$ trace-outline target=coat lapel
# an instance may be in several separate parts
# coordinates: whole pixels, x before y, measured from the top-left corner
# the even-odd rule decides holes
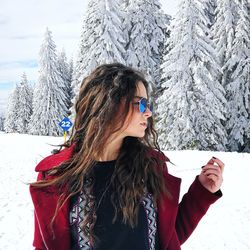
[[[172,197],[173,198],[165,197],[167,196],[162,196],[160,200],[159,199],[157,203],[158,211],[158,229],[160,240],[161,249],[166,249],[173,234],[175,229],[175,222],[178,210],[178,206],[180,189],[181,179],[168,174],[165,175],[165,183]]]
[[[69,218],[68,220],[69,212],[69,203],[70,202],[66,201],[62,208],[59,210],[54,222],[52,229],[50,223],[54,215],[59,197],[60,197],[56,190],[51,187],[41,188],[36,188],[31,186],[30,189],[31,196],[33,201],[35,210],[36,218],[38,220],[39,228],[42,237],[44,242],[48,249],[57,250],[58,249],[70,250],[70,235]]]

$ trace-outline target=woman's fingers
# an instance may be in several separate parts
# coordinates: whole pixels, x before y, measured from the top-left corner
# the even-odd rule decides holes
[[[225,164],[219,159],[214,157],[212,158],[208,161],[208,162],[206,166],[208,165],[212,165],[211,164],[218,167],[222,170],[223,173],[224,169]]]
[[[216,169],[209,169],[205,170],[207,169],[203,170],[202,169],[203,174],[207,176],[212,175],[216,175],[214,176],[219,177],[221,174],[219,169],[218,168]]]
[[[224,167],[224,163],[220,160],[214,157],[210,159],[206,165],[202,167],[202,169],[199,179],[203,186],[211,192],[213,193],[219,190],[223,181],[223,179],[222,175]]]
[[[215,183],[217,182],[218,178],[218,176],[210,174],[210,175],[207,176],[207,178],[211,180]]]
[[[222,171],[223,172],[224,171],[224,167],[225,165],[221,160],[217,158],[213,158],[214,162],[216,162]]]
[[[222,172],[221,168],[216,165],[208,164],[202,169],[202,174],[206,176],[206,178],[207,178],[214,181],[215,182],[220,181],[218,180],[222,180]]]
[[[211,169],[221,172],[221,168],[216,165],[212,164],[209,164],[205,165],[203,168],[202,166],[202,171],[206,170]]]

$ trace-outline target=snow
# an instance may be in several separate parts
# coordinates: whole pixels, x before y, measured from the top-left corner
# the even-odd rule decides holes
[[[218,250],[243,250],[250,249],[250,202],[247,190],[249,190],[250,158],[250,154],[221,152],[191,151],[165,151],[166,154],[176,166],[169,164],[169,170],[173,175],[183,178],[181,195],[186,191],[196,175],[200,172],[202,166],[213,156],[220,158],[225,163],[224,182],[222,188],[223,196],[220,200],[213,204],[192,235],[182,247],[183,250],[205,250],[209,249]],[[32,245],[33,235],[33,206],[31,200],[27,183],[36,180],[35,166],[43,157],[47,156],[54,147],[48,144],[58,144],[63,142],[63,137],[57,137],[35,136],[20,134],[10,134],[0,133],[0,200],[0,249],[9,250],[22,249],[26,250],[33,249]]]

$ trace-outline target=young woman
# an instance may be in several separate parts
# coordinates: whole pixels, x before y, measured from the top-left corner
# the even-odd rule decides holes
[[[180,179],[170,175],[167,169],[166,162],[170,160],[161,152],[157,143],[157,134],[155,130],[152,115],[152,107],[149,100],[148,91],[148,83],[140,73],[119,63],[100,65],[87,77],[83,80],[75,107],[76,113],[74,126],[71,137],[60,151],[44,159],[37,165],[35,170],[39,172],[37,182],[31,184],[30,190],[35,209],[35,232],[33,245],[36,249],[65,250],[87,249],[104,250],[133,250],[159,249],[178,250],[180,246],[191,234],[204,214],[212,203],[222,196],[220,189],[224,164],[217,158],[210,159],[196,178],[179,204]]]

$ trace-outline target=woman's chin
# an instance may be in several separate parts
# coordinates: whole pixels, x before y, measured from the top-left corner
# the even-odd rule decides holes
[[[134,136],[134,137],[143,138],[145,135],[145,130],[144,132],[138,133],[135,135]]]

